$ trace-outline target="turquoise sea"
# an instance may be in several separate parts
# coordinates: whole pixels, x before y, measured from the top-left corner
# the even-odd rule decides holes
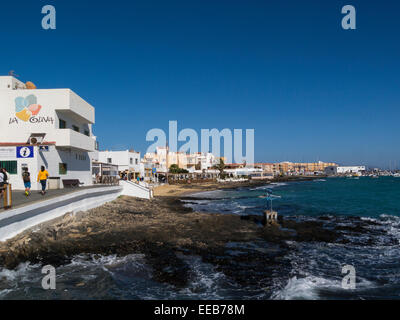
[[[273,189],[273,194],[281,197],[273,201],[273,206],[283,215],[311,216],[330,215],[344,215],[377,218],[382,215],[400,216],[400,178],[388,177],[373,178],[369,177],[362,177],[358,178],[333,178],[319,179],[312,181],[305,181],[281,183],[274,183],[265,187],[237,189],[239,190],[216,191],[198,194],[202,198],[215,198],[213,202],[199,200],[198,205],[194,206],[197,210],[215,212],[215,208],[219,208],[222,212],[242,214],[259,214],[267,205],[266,201],[257,197],[264,194],[266,189]]]
[[[303,242],[291,242],[287,244],[298,250],[286,257],[290,261],[291,267],[289,274],[283,274],[277,278],[277,284],[272,295],[261,298],[284,299],[400,299],[400,178],[390,177],[361,177],[357,178],[329,178],[310,181],[280,183],[254,188],[245,188],[237,190],[222,190],[194,195],[200,197],[198,201],[190,201],[188,205],[199,211],[231,213],[240,215],[261,214],[271,204],[258,196],[265,194],[266,189],[272,189],[274,195],[280,196],[272,204],[274,210],[287,219],[294,219],[298,221],[326,221],[326,227],[332,229],[339,228],[342,240],[337,243]],[[352,265],[356,272],[356,290],[346,290],[342,289],[342,268],[346,265]],[[355,233],[348,230],[356,230],[360,225],[364,225]]]

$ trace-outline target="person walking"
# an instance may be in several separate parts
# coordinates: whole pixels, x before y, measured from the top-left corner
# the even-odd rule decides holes
[[[2,168],[3,178],[4,185],[5,184],[9,184],[9,175],[5,168]]]
[[[31,183],[30,173],[29,172],[27,167],[26,166],[23,170],[22,177],[24,183],[25,191],[25,195],[28,196],[30,195]]]
[[[3,168],[0,168],[0,200],[3,196],[4,188],[5,181],[4,176],[5,178],[5,174],[3,172]]]
[[[47,182],[47,178],[48,180],[49,174],[47,170],[46,170],[44,166],[41,166],[41,171],[39,172],[37,181],[41,183],[42,189],[41,193],[43,196],[46,192],[45,193]]]

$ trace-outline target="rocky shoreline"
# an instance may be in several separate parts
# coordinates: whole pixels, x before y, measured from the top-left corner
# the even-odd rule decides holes
[[[209,263],[239,284],[256,286],[268,289],[271,285],[276,272],[290,272],[290,266],[285,257],[290,250],[297,250],[287,244],[287,240],[302,242],[315,241],[326,243],[341,241],[339,230],[324,227],[328,218],[303,222],[280,218],[279,225],[263,226],[262,216],[244,216],[221,214],[209,214],[196,212],[184,206],[181,200],[183,196],[159,196],[152,200],[145,200],[123,197],[92,210],[75,214],[69,214],[31,229],[0,245],[0,265],[8,269],[13,269],[23,262],[39,263],[45,265],[49,264],[55,267],[69,263],[74,256],[82,253],[106,255],[114,254],[121,256],[137,253],[144,254],[147,264],[151,266],[153,279],[159,282],[170,284],[178,288],[184,287],[192,277],[190,266],[182,259],[182,255],[200,256],[203,262]],[[356,233],[362,231],[363,221],[355,221],[355,229],[347,231]],[[187,194],[194,190],[188,187]],[[239,187],[230,185],[222,188]]]

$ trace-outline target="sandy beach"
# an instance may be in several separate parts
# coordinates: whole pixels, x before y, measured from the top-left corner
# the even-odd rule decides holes
[[[325,176],[315,177],[296,177],[298,176],[292,177],[289,176],[281,178],[277,177],[272,180],[257,180],[238,182],[228,182],[224,183],[212,182],[199,183],[185,184],[168,184],[158,187],[154,189],[154,196],[169,197],[173,196],[176,197],[181,196],[186,196],[192,193],[202,192],[220,189],[231,189],[240,187],[253,186],[260,186],[278,182],[303,181],[312,180],[320,178]]]
[[[253,186],[264,185],[268,183],[267,181],[249,182],[232,182],[228,183],[208,182],[203,183],[183,184],[168,184],[160,186],[154,189],[154,197],[181,197],[189,195],[195,193],[215,190],[220,189],[228,189],[246,186],[251,185]]]

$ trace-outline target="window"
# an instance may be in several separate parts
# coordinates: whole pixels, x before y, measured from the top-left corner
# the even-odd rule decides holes
[[[65,121],[61,119],[59,119],[59,129],[65,129],[66,127],[66,121]]]
[[[85,130],[84,133],[86,136],[90,136],[90,132],[87,130]]]
[[[11,174],[16,175],[17,173],[17,161],[0,161],[0,167],[5,168],[8,173]]]
[[[72,129],[75,130],[73,131],[80,132],[79,127],[78,127],[74,125],[73,124]]]
[[[135,164],[138,165],[138,159],[135,159]]]
[[[80,155],[82,154],[78,155],[77,153],[77,159],[82,160],[80,161],[85,161],[87,159],[85,155]]]
[[[130,158],[130,163],[132,166],[133,162],[133,158]]]
[[[67,173],[67,164],[65,163],[59,163],[59,174],[62,175],[66,175]]]
[[[110,165],[112,162],[112,158],[107,158],[107,161]]]

